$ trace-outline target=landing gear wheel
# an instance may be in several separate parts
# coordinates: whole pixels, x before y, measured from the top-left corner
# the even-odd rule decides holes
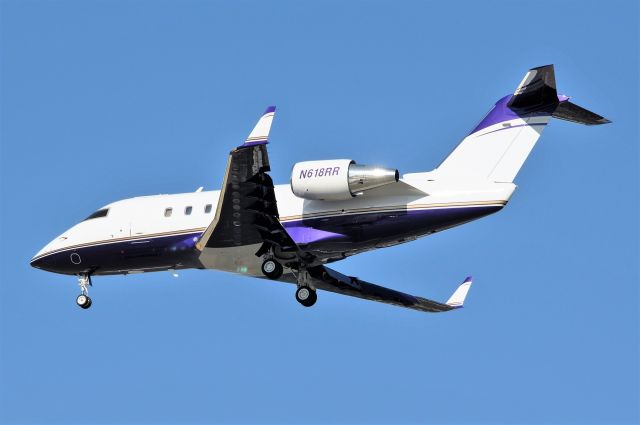
[[[282,275],[283,271],[283,266],[277,261],[273,259],[266,259],[262,264],[261,269],[263,274],[268,278],[274,280],[278,279]]]
[[[84,309],[88,309],[91,305],[92,301],[90,297],[84,294],[81,294],[77,297],[76,302],[78,306]]]
[[[306,307],[310,307],[314,305],[317,299],[316,291],[308,287],[304,286],[300,286],[296,291],[296,300],[301,304]]]

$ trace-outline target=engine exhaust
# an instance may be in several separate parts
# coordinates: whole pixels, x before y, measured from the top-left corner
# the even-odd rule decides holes
[[[397,169],[391,169],[367,165],[359,165],[354,163],[349,166],[348,175],[348,183],[349,189],[353,195],[358,195],[365,191],[399,181],[399,173]]]

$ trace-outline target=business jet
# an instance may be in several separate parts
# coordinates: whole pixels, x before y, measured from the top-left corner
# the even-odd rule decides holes
[[[529,70],[513,94],[502,98],[435,170],[399,175],[399,170],[359,164],[350,159],[308,161],[295,163],[289,185],[274,185],[271,179],[267,145],[276,107],[268,107],[245,142],[230,152],[221,190],[138,197],[114,202],[99,209],[54,239],[38,252],[30,262],[33,267],[52,272],[77,276],[81,292],[75,303],[84,310],[93,305],[88,293],[93,276],[142,273],[188,269],[211,269],[296,284],[295,298],[305,308],[314,305],[320,290],[386,303],[425,312],[443,312],[461,308],[472,283],[468,276],[446,302],[439,302],[389,289],[333,270],[326,265],[366,251],[404,243],[496,213],[506,205],[516,188],[513,181],[551,117],[587,125],[600,125],[610,121],[569,101],[569,97],[557,94],[553,64]]]

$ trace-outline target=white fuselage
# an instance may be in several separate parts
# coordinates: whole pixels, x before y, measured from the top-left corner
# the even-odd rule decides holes
[[[276,185],[275,190],[281,222],[285,227],[299,223],[310,223],[313,228],[330,228],[333,222],[339,222],[342,229],[348,234],[348,226],[357,227],[365,217],[387,214],[387,226],[393,231],[398,212],[418,212],[464,208],[468,209],[490,206],[501,207],[505,205],[515,188],[513,183],[470,183],[451,181],[429,181],[429,173],[408,174],[400,182],[371,190],[362,195],[346,201],[312,201],[299,198],[293,194],[289,185]],[[114,202],[103,207],[109,210],[105,216],[86,220],[75,225],[47,244],[34,258],[38,258],[53,253],[73,253],[84,248],[98,246],[120,248],[124,242],[141,250],[150,240],[172,236],[188,235],[196,239],[209,226],[215,215],[220,191],[203,191],[165,195],[142,196]],[[403,220],[413,229],[408,236],[404,233],[396,242],[408,241],[440,229],[426,229],[422,224],[413,226],[408,216]],[[394,234],[380,238],[376,232],[376,245],[370,247],[367,240],[359,240],[361,246],[352,253],[395,244]],[[115,272],[149,271],[176,267],[174,263],[170,261],[156,266],[124,268]],[[213,267],[235,272],[236,266],[221,262]],[[444,229],[470,220],[463,220],[459,223],[447,224]],[[314,242],[306,240],[298,240],[302,244]],[[383,223],[379,223],[380,230],[384,233]],[[177,262],[178,267],[189,267]]]

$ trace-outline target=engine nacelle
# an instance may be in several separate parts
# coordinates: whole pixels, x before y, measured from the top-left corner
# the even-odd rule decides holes
[[[296,163],[293,168],[291,178],[291,187],[294,194],[298,197],[311,200],[346,200],[361,194],[365,191],[399,181],[399,170],[356,164],[354,160],[346,159],[333,160],[309,161]]]

